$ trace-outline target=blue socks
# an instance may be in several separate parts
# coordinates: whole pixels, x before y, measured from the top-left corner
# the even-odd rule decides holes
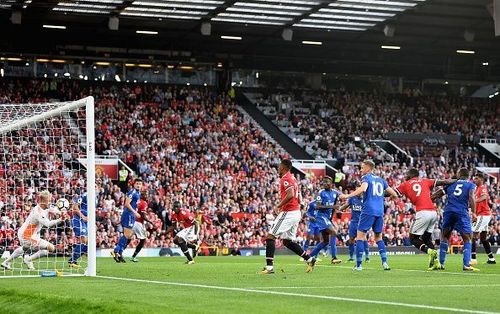
[[[77,262],[77,261],[81,256],[83,253],[87,253],[87,248],[88,248],[86,244],[77,244],[74,249],[73,252],[72,257],[70,261],[73,262]]]
[[[365,259],[366,260],[370,259],[369,258],[369,254],[370,250],[369,249],[369,245],[367,240],[363,241],[364,245]]]
[[[308,248],[309,248],[310,242],[307,238],[304,242],[303,246],[303,250],[307,252]]]
[[[359,267],[361,266],[362,262],[364,248],[363,247],[364,245],[362,240],[357,240],[356,243],[356,266]]]
[[[332,236],[330,239],[331,248],[331,252],[332,258],[336,258],[337,250],[336,244],[337,242],[337,238],[336,236]]]
[[[354,243],[349,243],[348,247],[349,249],[349,257],[350,259],[354,259],[355,245]]]
[[[122,235],[119,240],[117,245],[116,246],[114,250],[115,253],[120,253],[118,254],[122,255],[123,251],[127,246],[127,238],[123,235]]]
[[[379,253],[381,257],[382,263],[386,263],[387,261],[387,255],[386,251],[385,244],[382,239],[376,242],[378,243],[376,243],[379,250]]]
[[[439,260],[441,264],[442,265],[444,266],[445,261],[447,252],[448,250],[448,243],[446,240],[442,240],[440,245],[439,252]],[[465,244],[464,246],[464,264],[465,262]],[[469,255],[470,253],[470,248],[469,250]],[[470,262],[470,257],[469,260]]]
[[[81,255],[82,244],[77,244],[74,248],[71,260],[69,261],[73,262],[77,262]]]
[[[463,246],[463,265],[467,267],[471,266],[470,265],[471,257],[471,252],[472,244],[469,240],[469,242],[465,242]]]
[[[310,256],[315,257],[320,253],[320,251],[326,247],[327,247],[327,244],[323,243],[325,242],[320,242],[322,243],[317,244],[313,251],[310,254]]]

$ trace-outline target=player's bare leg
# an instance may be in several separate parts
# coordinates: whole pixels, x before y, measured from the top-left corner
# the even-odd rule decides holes
[[[131,261],[134,262],[138,262],[137,255],[139,254],[143,247],[146,241],[146,239],[140,239],[140,240],[131,258]]]
[[[481,232],[474,232],[473,234],[472,247],[472,258],[470,264],[472,265],[476,265],[478,264],[477,259],[477,244],[478,240],[480,241],[483,246],[488,257],[488,259],[487,263],[490,264],[496,264],[496,261],[494,257],[493,253],[491,249],[491,246],[487,239],[487,234],[486,230]]]
[[[428,270],[432,270],[437,260],[438,255],[437,251],[433,248],[431,248],[425,243],[423,239],[423,234],[422,236],[420,235],[411,233],[410,236],[410,242],[418,249],[429,256],[428,266]],[[429,242],[428,240],[427,243]]]
[[[200,249],[200,243],[198,240],[194,242],[188,242],[187,244],[188,248],[192,249],[193,253],[193,259],[197,257],[199,249]]]
[[[487,233],[488,232],[484,231],[480,233],[480,240],[483,246],[488,257],[488,259],[487,263],[490,264],[496,264],[496,259],[495,261],[494,255],[491,249],[491,246],[488,240],[487,239]]]
[[[476,265],[478,264],[477,259],[477,243],[479,239],[479,232],[475,232],[473,233],[472,242],[472,249],[470,265]]]
[[[306,261],[307,265],[306,272],[311,272],[314,268],[316,262],[315,258],[308,255],[302,248],[299,244],[291,240],[287,239],[282,239],[283,245],[301,257]],[[266,266],[261,272],[261,274],[274,274],[274,266],[273,268],[274,263],[275,243],[276,239],[274,235],[268,234],[266,238]]]
[[[183,239],[179,237],[176,236],[173,242],[180,247],[187,260],[186,264],[194,264],[193,258],[192,257],[189,251],[189,248],[187,242]]]

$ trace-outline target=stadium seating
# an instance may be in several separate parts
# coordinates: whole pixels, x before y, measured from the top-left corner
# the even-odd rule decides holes
[[[173,247],[172,236],[165,231],[170,222],[171,202],[178,200],[196,214],[202,223],[201,238],[204,245],[223,247],[262,247],[268,223],[274,219],[273,207],[277,202],[277,163],[286,153],[262,134],[259,128],[241,113],[232,99],[207,88],[179,86],[131,85],[63,80],[0,80],[0,103],[44,102],[50,99],[73,100],[92,94],[96,99],[96,141],[98,154],[118,155],[147,183],[151,210],[149,217],[155,224],[146,224],[148,235],[146,247]],[[280,102],[259,100],[270,114],[276,113],[275,120],[289,135],[305,145],[310,152],[318,156],[357,161],[366,157],[381,161],[393,161],[375,145],[370,144],[368,140],[383,137],[389,127],[409,131],[432,129],[461,134],[472,142],[480,135],[494,136],[494,115],[481,115],[479,109],[470,109],[474,113],[460,109],[464,101],[427,97],[420,100],[367,94],[335,94],[312,97],[294,103],[289,95],[287,99],[294,107],[275,105]],[[97,243],[100,248],[113,248],[121,232],[119,221],[125,196],[118,186],[106,177],[101,177],[98,194]],[[387,201],[386,226],[384,238],[388,245],[409,245],[410,205],[402,200]],[[457,166],[464,165],[471,168],[481,160],[477,152],[459,149],[443,164],[439,159],[415,158],[422,176],[448,178]],[[0,222],[0,241],[9,246],[17,245],[14,230],[20,225],[13,217],[3,216]],[[404,176],[406,165],[378,166],[377,171],[394,186],[400,183]],[[359,170],[351,166],[345,166],[346,177],[338,187],[343,190],[352,189],[360,177]],[[492,204],[495,215],[490,226],[492,243],[500,244],[499,204]],[[448,119],[447,110],[459,116],[475,114],[475,121],[483,121],[482,126],[476,128],[470,124]],[[304,199],[311,200],[313,192],[319,189],[314,178],[301,180]],[[340,246],[346,242],[348,221],[345,216],[338,221]],[[412,113],[395,111],[403,103],[409,108],[416,108]],[[298,240],[305,238],[305,222],[299,226]],[[493,201],[497,189],[492,182],[488,182]],[[69,233],[63,243],[73,243],[73,235]],[[51,241],[57,236],[66,237],[66,235],[44,234]],[[380,124],[371,125],[374,114]],[[355,145],[352,135],[361,137]],[[138,243],[134,238],[132,247]]]

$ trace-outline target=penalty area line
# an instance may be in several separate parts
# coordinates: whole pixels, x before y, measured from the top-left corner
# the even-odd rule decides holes
[[[327,296],[323,295],[307,294],[288,292],[274,291],[253,289],[221,286],[186,283],[161,281],[140,279],[105,276],[95,276],[98,278],[121,281],[145,283],[164,285],[188,287],[208,289],[239,292],[273,295],[318,299],[357,303],[374,304],[403,307],[455,312],[483,314],[500,314],[499,312],[494,312],[474,310],[437,306],[386,301],[374,300],[358,299],[345,297]]]

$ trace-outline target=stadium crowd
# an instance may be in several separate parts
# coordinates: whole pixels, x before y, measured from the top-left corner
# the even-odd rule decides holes
[[[148,235],[145,247],[173,247],[173,235],[165,231],[170,224],[171,205],[176,199],[195,214],[201,223],[200,237],[204,246],[230,247],[263,247],[267,227],[274,219],[273,208],[278,203],[277,164],[287,154],[267,137],[252,121],[241,113],[231,97],[201,87],[110,84],[64,80],[0,80],[0,103],[44,102],[50,99],[75,100],[92,94],[96,100],[96,149],[98,154],[119,156],[146,184],[150,211],[148,215],[153,224],[146,223]],[[395,113],[400,102],[388,96],[346,94],[342,97],[333,95],[319,105],[311,105],[311,110],[317,114],[307,118],[278,110],[278,119],[289,120],[314,143],[326,143],[325,151],[336,156],[348,156],[347,160],[378,159],[381,153],[374,148],[367,149],[352,143],[351,136],[357,133],[363,140],[381,137],[390,129],[414,131],[429,129],[461,134],[463,138],[473,141],[480,134],[496,135],[494,115],[481,115],[481,107],[466,106],[468,100],[460,100],[460,106],[453,100],[425,98],[406,112]],[[98,178],[97,245],[101,248],[113,248],[120,235],[120,216],[125,199],[124,188],[105,176]],[[411,206],[403,200],[388,201],[386,205],[384,239],[390,245],[409,245],[409,233]],[[455,154],[447,163],[416,161],[421,175],[433,178],[449,178],[458,166],[474,167],[478,158],[473,152]],[[9,247],[17,245],[15,231],[22,223],[28,209],[15,211],[5,205],[9,202],[5,196],[0,202],[0,246]],[[490,243],[500,244],[500,214],[495,183],[488,181],[493,217],[490,227]],[[388,163],[377,167],[377,172],[394,187],[403,180],[407,165]],[[343,191],[351,189],[357,184],[360,174],[357,168],[346,164],[343,170],[347,174],[337,187]],[[312,200],[319,189],[317,178],[310,177],[301,179],[302,194],[305,201]],[[338,220],[340,246],[346,242],[348,219],[344,216]],[[18,199],[27,196],[25,189],[2,189],[2,194]],[[74,236],[68,228],[57,242],[62,247],[74,242]],[[2,187],[9,187],[7,180],[10,169],[4,163]],[[305,239],[305,220],[299,227],[298,240]],[[64,163],[54,161],[64,183]],[[52,230],[43,235],[53,243],[58,235]],[[54,195],[67,195],[78,191],[69,190],[54,190]],[[23,200],[29,209],[30,200]],[[130,246],[135,246],[138,241],[134,239]],[[52,155],[62,160],[64,156]],[[473,125],[481,120],[480,126]]]

